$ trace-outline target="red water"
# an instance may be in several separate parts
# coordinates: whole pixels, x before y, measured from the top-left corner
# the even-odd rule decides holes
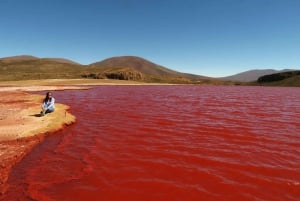
[[[268,201],[279,200],[300,200],[300,88],[202,86],[100,86],[90,90],[54,92],[57,101],[70,105],[72,113],[77,116],[77,123],[61,131],[49,136],[14,168],[9,179],[10,188],[3,200],[77,201],[81,200],[126,201],[159,201],[240,200],[264,200]]]

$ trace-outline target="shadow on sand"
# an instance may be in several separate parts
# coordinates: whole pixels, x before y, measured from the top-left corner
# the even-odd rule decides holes
[[[38,117],[42,117],[43,115],[39,113],[38,114],[28,115],[31,116]]]

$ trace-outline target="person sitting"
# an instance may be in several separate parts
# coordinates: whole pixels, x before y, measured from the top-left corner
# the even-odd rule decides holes
[[[43,116],[47,113],[49,113],[54,112],[55,108],[55,99],[56,98],[52,97],[52,93],[51,92],[47,92],[46,95],[46,96],[43,101],[42,106],[41,116]]]

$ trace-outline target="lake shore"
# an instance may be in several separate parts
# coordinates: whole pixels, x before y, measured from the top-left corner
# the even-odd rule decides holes
[[[19,161],[38,143],[42,140],[45,134],[57,131],[62,128],[75,122],[76,118],[68,112],[69,106],[57,103],[55,112],[46,115],[40,118],[41,103],[44,96],[40,95],[31,94],[25,91],[36,91],[37,87],[27,87],[0,87],[0,107],[1,111],[0,118],[0,159],[1,163],[0,168],[0,193],[2,194],[7,190],[6,182],[11,168]],[[68,89],[71,87],[39,87],[38,90],[56,90]]]
[[[11,169],[18,162],[37,144],[41,142],[46,134],[54,132],[62,128],[75,122],[77,118],[68,112],[69,107],[60,103],[56,103],[56,111],[40,118],[41,104],[44,96],[30,93],[36,91],[74,90],[81,90],[90,88],[91,86],[102,85],[142,85],[147,84],[133,81],[111,80],[61,79],[50,79],[48,80],[34,80],[12,81],[6,81],[0,82],[0,108],[1,110],[0,119],[0,193],[3,195],[8,187],[6,183]]]
[[[49,91],[73,89],[86,89],[89,87],[77,85],[86,85],[87,82],[80,80],[56,80],[36,80],[10,81],[0,82],[0,111],[0,162],[0,197],[4,194],[8,187],[6,183],[12,167],[18,162],[37,144],[43,140],[45,134],[54,132],[62,128],[75,122],[77,118],[68,112],[69,106],[57,103],[56,104],[56,111],[43,117],[40,117],[39,113],[41,109],[41,104],[44,96],[29,93],[35,91]],[[91,85],[95,84],[94,80],[88,81]]]
[[[62,125],[69,124],[75,121],[75,117],[68,112],[69,107],[62,104],[56,103],[56,111],[41,118],[38,116],[41,109],[41,105],[44,95],[31,94],[30,92],[41,91],[45,91],[68,90],[79,90],[88,89],[93,86],[100,85],[138,85],[142,83],[132,81],[110,80],[100,80],[68,79],[50,79],[48,80],[35,80],[13,81],[4,81],[0,82],[0,107],[1,111],[0,118],[0,142],[21,139],[21,138],[34,136],[40,133],[51,132],[61,128]]]

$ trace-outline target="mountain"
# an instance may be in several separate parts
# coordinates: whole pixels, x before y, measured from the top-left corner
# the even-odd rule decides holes
[[[67,59],[57,58],[38,58],[38,57],[23,55],[25,56],[20,56],[0,58],[0,81],[9,80],[19,80],[42,79],[65,79],[72,78],[107,79],[133,80],[142,82],[169,83],[211,83],[218,84],[221,82],[216,79],[191,74],[181,73],[159,65],[145,59],[138,57],[132,56],[114,57],[106,59],[102,61],[93,63],[89,65],[82,65]]]
[[[264,75],[272,74],[282,72],[293,71],[290,69],[285,69],[280,71],[271,69],[265,69],[261,70],[251,70],[243,72],[233,75],[225,77],[219,78],[219,79],[223,80],[232,81],[249,82],[255,81],[260,77]]]
[[[6,63],[19,62],[33,60],[44,60],[55,61],[61,63],[80,64],[78,63],[68,59],[62,58],[41,58],[29,55],[18,55],[20,56],[16,56],[6,57],[0,58],[0,61]]]
[[[32,56],[16,56],[12,57],[0,58],[0,80],[16,80],[43,79],[66,78],[76,78],[80,77],[83,66],[69,60],[63,59],[40,58]]]
[[[108,58],[102,61],[96,62],[89,65],[83,65],[67,59],[61,58],[40,58],[28,55],[0,58],[0,81],[19,80],[59,79],[76,79],[80,78],[93,79],[107,79],[132,80],[141,82],[154,83],[194,84],[235,85],[255,85],[290,86],[300,86],[300,76],[298,73],[286,74],[282,74],[279,76],[282,80],[269,82],[269,78],[267,78],[268,82],[260,79],[260,83],[256,82],[257,79],[263,75],[270,74],[279,71],[271,70],[251,70],[221,79],[212,78],[199,75],[190,74],[179,72],[152,62],[142,58],[134,56],[124,56]],[[240,80],[243,81],[256,81],[251,83],[241,82],[237,82]],[[238,80],[238,81],[225,81],[227,80]],[[290,71],[291,70],[283,70],[283,72]]]
[[[18,61],[23,61],[37,59],[39,58],[29,55],[18,55],[20,56],[16,56],[6,57],[0,58],[0,61],[4,63],[16,62],[16,61],[20,62]]]
[[[63,58],[42,58],[45,60],[55,61],[60,63],[64,63],[73,64],[80,65],[80,64],[71,60]]]
[[[88,68],[91,71],[98,71],[98,74],[93,73],[91,76],[100,78],[107,77],[117,77],[124,79],[130,78],[136,80],[142,80],[146,82],[157,82],[180,83],[184,83],[201,82],[206,79],[211,80],[215,79],[197,75],[195,75],[178,72],[154,63],[145,59],[139,57],[133,56],[121,56],[119,57],[114,57],[106,59],[102,61],[90,64]]]
[[[276,73],[262,76],[258,78],[257,82],[261,85],[280,86],[300,86],[300,70],[295,70],[297,71],[292,71]]]
[[[131,68],[144,74],[159,76],[176,75],[180,75],[178,74],[180,73],[162,66],[158,65],[147,60],[139,57],[131,56],[122,56],[120,57],[114,57],[106,59],[102,61],[91,64],[89,65],[96,67],[94,66],[105,68]]]

